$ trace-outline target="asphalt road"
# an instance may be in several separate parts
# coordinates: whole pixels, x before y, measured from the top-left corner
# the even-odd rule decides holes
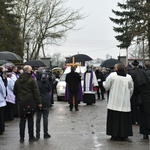
[[[55,99],[54,107],[50,108],[49,123],[49,132],[51,135],[51,139],[43,139],[43,131],[41,132],[41,136],[40,140],[33,143],[29,143],[28,138],[28,132],[26,128],[26,135],[24,144],[19,142],[19,119],[17,118],[10,122],[6,122],[6,130],[3,135],[0,135],[0,150],[150,150],[149,141],[142,139],[142,135],[139,134],[139,126],[134,124],[133,129],[133,137],[131,137],[126,141],[111,141],[109,136],[106,135],[106,114],[107,110],[106,109],[107,102],[105,99],[104,101],[98,100],[95,104],[91,105],[87,105],[81,102],[79,106],[79,111],[75,111],[69,112],[69,106],[67,102],[57,101]]]

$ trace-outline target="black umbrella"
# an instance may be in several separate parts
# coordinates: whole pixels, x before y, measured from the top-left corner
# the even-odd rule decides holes
[[[11,63],[11,61],[4,60],[0,60],[0,65],[2,65],[6,63]]]
[[[1,51],[0,54],[0,60],[22,60],[22,58],[18,55],[15,53],[8,51]]]
[[[74,55],[67,60],[67,63],[71,63],[72,61],[73,56],[75,58],[75,62],[82,62],[80,63],[84,62],[83,63],[86,61],[94,60],[92,58],[85,54],[77,54],[75,55]]]
[[[102,61],[101,67],[109,68],[113,68],[115,64],[119,63],[123,63],[122,62],[116,59],[111,59],[113,58],[106,60],[103,62]]]
[[[46,66],[42,61],[38,60],[29,60],[29,61],[24,63],[24,65],[30,65],[32,67],[46,67]]]

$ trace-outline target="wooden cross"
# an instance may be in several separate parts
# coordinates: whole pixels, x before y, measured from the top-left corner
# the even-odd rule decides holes
[[[72,63],[67,63],[66,66],[81,66],[81,63],[75,63],[75,59],[76,58],[72,57]]]

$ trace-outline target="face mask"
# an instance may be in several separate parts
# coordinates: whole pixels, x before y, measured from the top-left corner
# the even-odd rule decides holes
[[[87,71],[90,72],[91,70],[91,68],[88,68]]]

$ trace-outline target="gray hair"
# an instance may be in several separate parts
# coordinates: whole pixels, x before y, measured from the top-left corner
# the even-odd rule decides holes
[[[30,65],[26,65],[23,67],[23,71],[27,73],[32,70],[32,67]]]

